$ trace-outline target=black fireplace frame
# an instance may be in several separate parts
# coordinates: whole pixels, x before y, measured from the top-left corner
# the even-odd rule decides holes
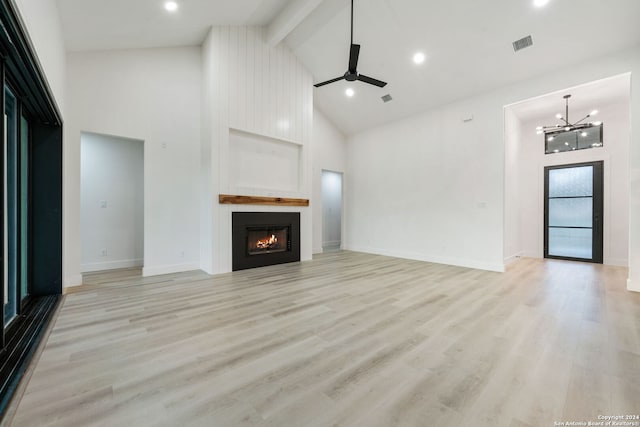
[[[235,271],[266,266],[300,261],[300,212],[232,212],[232,270]],[[248,231],[249,227],[273,227],[284,226],[289,227],[289,236],[290,244],[287,251],[252,255],[248,255],[247,245]]]

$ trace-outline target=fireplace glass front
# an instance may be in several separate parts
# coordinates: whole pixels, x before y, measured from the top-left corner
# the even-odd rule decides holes
[[[247,232],[247,252],[249,256],[271,253],[283,252],[289,250],[290,250],[289,235],[289,226],[273,226],[271,227],[248,227]]]
[[[300,213],[296,212],[232,212],[232,267],[233,271],[285,263],[300,261]]]

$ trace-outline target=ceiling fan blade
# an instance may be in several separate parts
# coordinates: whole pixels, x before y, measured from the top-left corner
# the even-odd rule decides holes
[[[357,78],[360,81],[380,87],[383,87],[387,85],[387,83],[367,76],[360,74],[359,74]]]
[[[319,87],[332,83],[342,80],[346,77],[342,76],[340,77],[323,82],[315,84],[314,87]]]
[[[359,55],[360,47],[360,45],[356,44],[351,44],[350,54],[349,61],[349,68],[348,68],[350,73],[356,73]]]

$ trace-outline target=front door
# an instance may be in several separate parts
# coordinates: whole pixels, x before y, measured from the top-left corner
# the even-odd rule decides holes
[[[586,163],[545,167],[545,225],[544,254],[545,258],[555,258],[599,263],[603,263],[603,161]]]

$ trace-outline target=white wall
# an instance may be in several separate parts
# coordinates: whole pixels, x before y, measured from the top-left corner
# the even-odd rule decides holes
[[[231,271],[231,214],[235,211],[266,211],[301,212],[301,260],[311,259],[311,211],[308,207],[298,208],[271,206],[218,205],[218,194],[225,194],[305,198],[311,197],[311,140],[313,113],[312,76],[285,45],[271,47],[265,43],[266,28],[262,27],[212,27],[202,49],[204,85],[201,160],[202,174],[201,201],[201,268],[210,273],[221,273]],[[280,144],[288,154],[293,146],[299,153],[299,182],[296,189],[289,185],[277,185],[278,181],[270,181],[269,189],[254,180],[239,182],[230,164],[239,148],[231,145],[238,142],[238,138],[230,138],[230,134],[236,130],[253,136],[252,153],[246,153],[254,164],[262,157],[266,163],[273,150],[259,148],[259,141]],[[278,162],[294,163],[293,157],[288,155],[278,156]]]
[[[500,108],[486,108],[484,99],[473,99],[426,112],[352,137],[349,142],[347,192],[349,203],[347,236],[348,248],[354,250],[500,271],[502,267],[503,186],[502,112]],[[465,123],[462,118],[474,114],[474,121]]]
[[[81,224],[82,246],[82,272],[142,266],[144,252],[144,142],[90,133],[81,133]]]
[[[628,266],[629,232],[629,128],[630,124],[629,103],[613,104],[598,104],[598,119],[604,122],[604,146],[598,148],[545,155],[543,135],[536,135],[535,128],[541,124],[540,120],[531,120],[523,122],[521,128],[516,174],[507,175],[507,183],[513,176],[519,184],[520,203],[512,206],[508,211],[520,213],[521,252],[525,256],[542,258],[544,249],[544,167],[548,166],[597,161],[604,161],[603,228],[603,264]]]
[[[312,202],[311,206],[313,214],[313,253],[321,253],[323,240],[323,214],[322,191],[322,171],[326,170],[344,173],[343,177],[347,172],[346,168],[347,158],[347,139],[326,117],[323,113],[316,108],[313,114],[313,155],[312,159],[313,167],[313,181]],[[345,242],[345,212],[349,202],[343,198],[342,230],[341,231],[343,246]],[[343,180],[343,192],[346,185],[344,178]]]
[[[145,275],[160,274],[199,268],[199,174],[201,95],[202,89],[201,74],[202,68],[199,48],[164,48],[80,53],[68,53],[68,70],[67,117],[65,125],[64,229],[65,243],[64,250],[65,286],[81,283],[80,220],[80,132],[89,132],[145,140],[144,161],[144,230]]]
[[[504,229],[504,260],[505,264],[512,262],[522,255],[523,250],[521,238],[521,216],[520,211],[521,195],[519,167],[520,167],[521,152],[520,147],[522,143],[521,139],[522,133],[521,122],[511,109],[505,108],[505,115],[505,205],[504,216],[505,220]]]
[[[539,95],[627,72],[633,72],[632,80],[640,77],[640,48],[634,48],[589,61],[578,66],[559,70],[512,86],[444,106],[353,136],[350,140],[347,184],[348,214],[348,248],[359,250],[502,271],[504,260],[504,200],[505,196],[504,139],[504,106]],[[630,157],[630,273],[629,288],[640,288],[640,138],[637,132],[632,134]],[[640,112],[640,84],[632,84],[631,111]],[[632,116],[632,129],[640,129],[640,113]],[[463,124],[461,117],[474,114],[473,122]]]
[[[56,0],[14,0],[17,6],[31,42],[35,49],[38,59],[61,113],[64,117],[65,109],[65,83],[66,65],[65,50],[61,24]]]

